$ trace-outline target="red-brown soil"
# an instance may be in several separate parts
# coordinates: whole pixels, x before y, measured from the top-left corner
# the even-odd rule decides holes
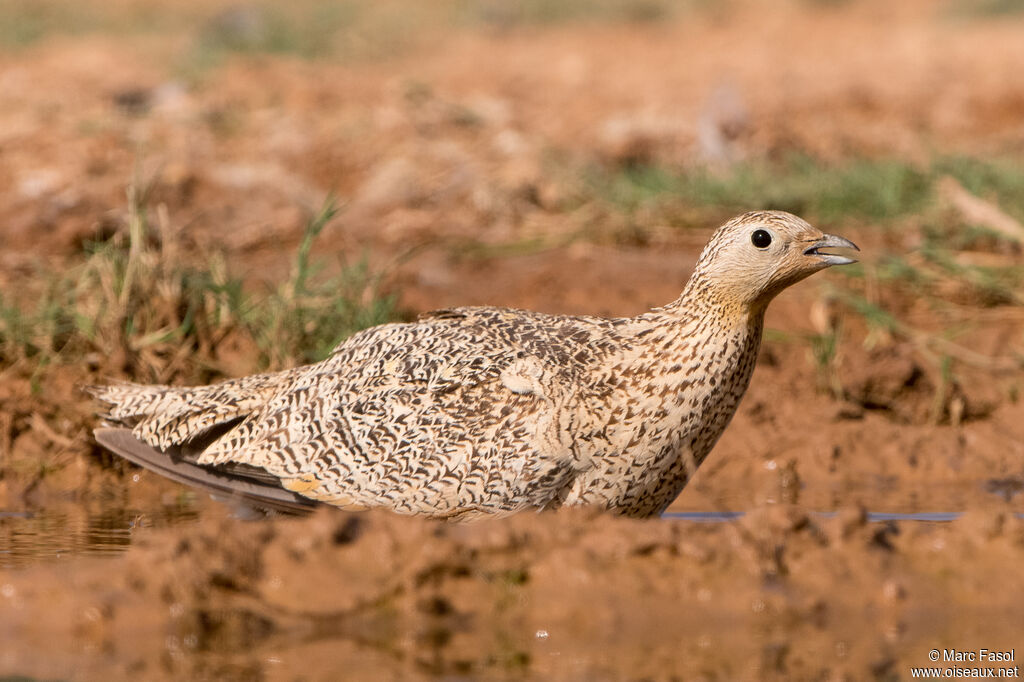
[[[769,336],[750,390],[730,428],[672,511],[754,510],[739,523],[637,522],[580,512],[454,526],[377,514],[247,523],[115,460],[91,443],[92,407],[75,386],[102,378],[126,378],[117,358],[98,358],[88,366],[0,366],[0,512],[0,550],[17,553],[0,576],[0,673],[71,679],[417,679],[905,679],[933,648],[1024,648],[1017,597],[1024,591],[1024,409],[1020,368],[999,363],[1020,354],[1024,318],[1019,305],[982,306],[960,291],[948,292],[958,307],[941,315],[910,291],[877,283],[865,292],[915,332],[880,333],[838,304],[839,350],[827,374],[816,367],[806,340],[832,311],[827,272],[781,295],[769,313]],[[233,272],[255,287],[283,279],[308,214],[332,191],[346,203],[317,246],[321,256],[369,254],[409,313],[455,305],[508,305],[562,313],[633,314],[675,298],[721,211],[690,206],[681,227],[626,217],[613,206],[579,199],[580,169],[641,161],[681,168],[709,161],[701,120],[737,118],[727,157],[770,160],[796,151],[837,163],[849,158],[898,157],[925,165],[936,152],[1017,155],[1024,153],[1024,18],[969,19],[939,2],[792,2],[738,3],[638,25],[590,22],[505,28],[468,26],[430,33],[391,57],[309,61],[287,56],[239,56],[186,81],[176,66],[190,36],[61,36],[0,55],[0,290],[5,300],[31,301],[41,289],[40,271],[76,263],[84,241],[108,234],[123,221],[126,187],[139,175],[185,255],[223,252]],[[60,514],[67,529],[111,507],[142,511],[128,551],[112,557],[60,558],[27,550],[24,531],[60,536],[60,528],[24,525],[21,515]],[[869,267],[886,253],[913,251],[922,226],[912,217],[884,230],[856,218],[823,228],[858,241]],[[866,524],[858,510],[968,512],[953,524]],[[224,374],[253,371],[252,359],[229,351],[217,360]],[[1020,249],[997,257],[1021,267]],[[952,356],[949,373],[935,358]]]

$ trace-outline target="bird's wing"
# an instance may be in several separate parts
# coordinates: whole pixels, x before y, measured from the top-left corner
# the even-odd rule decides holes
[[[471,508],[492,511],[510,511],[523,506],[540,506],[574,474],[573,454],[564,418],[578,391],[583,363],[597,357],[599,344],[587,344],[598,332],[567,319],[491,309],[463,309],[413,324],[386,325],[361,332],[342,344],[328,360],[291,374],[288,382],[262,407],[214,442],[202,455],[199,464],[245,463],[265,469],[281,479],[287,489],[340,506],[388,506],[402,511],[445,515]]]
[[[259,508],[293,514],[307,512],[317,506],[316,502],[282,488],[278,481],[261,470],[240,465],[236,467],[217,467],[199,466],[185,457],[173,456],[166,452],[158,450],[139,439],[127,428],[98,428],[94,432],[97,442],[115,453],[136,464],[177,482],[199,488],[227,501],[232,501]]]

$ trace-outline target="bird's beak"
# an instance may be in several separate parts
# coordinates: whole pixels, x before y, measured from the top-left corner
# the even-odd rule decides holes
[[[808,246],[803,252],[804,255],[814,257],[826,266],[851,264],[857,262],[856,259],[850,258],[844,256],[821,252],[821,249],[830,248],[844,248],[859,251],[859,247],[849,240],[839,236],[828,234],[824,234]]]

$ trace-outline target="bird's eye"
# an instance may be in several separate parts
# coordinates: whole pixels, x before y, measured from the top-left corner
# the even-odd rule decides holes
[[[753,232],[751,236],[751,241],[755,247],[762,249],[766,248],[771,244],[772,238],[771,234],[768,231],[759,229]]]

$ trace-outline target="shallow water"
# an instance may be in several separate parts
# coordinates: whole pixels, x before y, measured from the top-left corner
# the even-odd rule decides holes
[[[113,555],[121,553],[131,545],[135,533],[144,528],[165,528],[197,520],[200,509],[194,504],[183,500],[181,504],[145,509],[115,506],[87,509],[63,506],[59,509],[36,512],[13,512],[0,510],[0,568],[16,568],[39,563],[59,561],[85,555]]]
[[[111,505],[88,509],[66,506],[56,510],[25,512],[0,511],[0,568],[14,568],[66,560],[78,556],[112,556],[127,550],[139,532],[148,529],[173,527],[197,521],[206,506],[218,506],[200,496],[185,496],[174,505],[144,509]],[[867,514],[869,522],[950,522],[962,516],[962,512],[938,511],[898,512],[874,511]],[[665,513],[661,518],[698,523],[720,523],[738,520],[748,512],[734,511],[685,511]],[[837,512],[820,511],[812,513],[823,518],[833,517]]]
[[[793,525],[783,509],[672,513],[672,523],[647,523],[570,511],[541,517],[525,513],[494,524],[441,525],[379,513],[353,518],[331,514],[267,523],[237,523],[225,507],[201,498],[196,522],[172,507],[132,517],[126,507],[114,513],[4,514],[5,527],[32,522],[41,534],[73,529],[78,539],[61,538],[24,570],[8,571],[0,583],[0,677],[17,674],[38,679],[238,679],[529,680],[704,679],[710,680],[909,679],[911,667],[930,664],[930,650],[1020,650],[1021,615],[1012,596],[1022,592],[1020,524],[997,511],[976,514],[965,526],[956,513],[873,513],[874,526],[859,524],[852,514],[812,513],[819,522]],[[52,549],[108,554],[138,541],[132,561],[53,561]],[[186,533],[147,533],[146,527],[181,523]]]
[[[948,522],[953,521],[963,516],[964,512],[910,512],[906,513],[898,512],[874,512],[868,511],[867,516],[868,522]],[[698,522],[723,522],[732,521],[743,517],[747,513],[742,511],[712,511],[708,512],[696,511],[689,511],[685,512],[666,512],[661,518],[684,520]],[[812,512],[817,516],[828,518],[834,517],[838,512]],[[1024,514],[1018,513],[1018,518],[1024,518]]]

